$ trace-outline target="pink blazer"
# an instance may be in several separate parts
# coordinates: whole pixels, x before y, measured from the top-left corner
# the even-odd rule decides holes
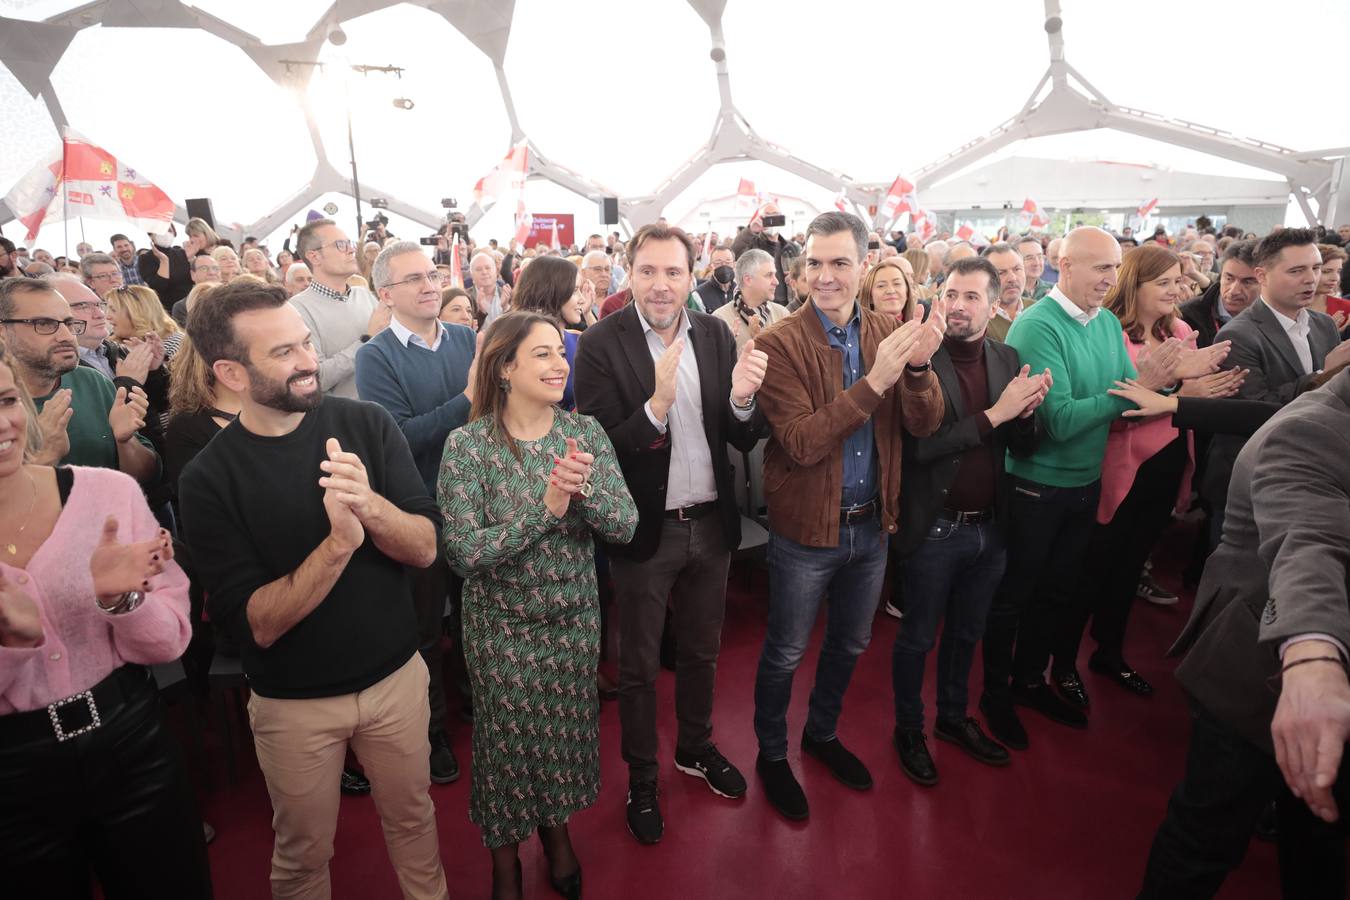
[[[170,562],[163,573],[153,578],[144,602],[134,611],[113,617],[97,609],[89,563],[108,515],[117,517],[120,542],[141,542],[155,537],[159,528],[136,482],[128,475],[110,469],[75,467],[71,493],[51,532],[24,570],[0,562],[5,578],[28,593],[37,604],[45,634],[42,645],[32,648],[0,648],[0,715],[37,709],[91,687],[125,663],[152,664],[173,661],[182,655],[190,639],[188,580],[176,562]]]
[[[1144,419],[1119,419],[1111,427],[1103,464],[1102,486],[1096,520],[1103,524],[1110,522],[1131,488],[1140,465],[1176,439],[1180,432],[1172,425],[1170,415]],[[1194,466],[1194,436],[1187,434],[1188,460],[1181,479],[1176,507],[1180,513],[1188,509]],[[1178,317],[1173,323],[1173,336],[1185,340],[1194,330]],[[1135,364],[1145,345],[1133,343],[1124,335],[1126,349]]]

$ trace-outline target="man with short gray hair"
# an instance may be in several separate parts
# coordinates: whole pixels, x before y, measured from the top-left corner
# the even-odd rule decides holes
[[[472,368],[476,341],[473,331],[465,326],[447,324],[438,320],[443,276],[418,243],[397,240],[382,248],[371,269],[371,283],[380,301],[392,310],[389,326],[361,347],[355,356],[355,382],[359,398],[385,407],[404,434],[429,495],[435,497],[442,450],[450,432],[468,422],[473,386]],[[457,604],[462,583],[452,572],[441,549],[431,567],[411,572],[412,593],[418,625],[419,649],[431,676],[429,690],[430,718],[429,730],[431,780],[439,785],[456,781],[461,773],[446,734],[447,710],[440,643],[447,595]]]
[[[85,284],[101,298],[113,289],[122,287],[124,282],[121,267],[116,260],[108,254],[94,252],[83,255],[79,262],[82,278]]]
[[[475,317],[480,320],[480,330],[486,329],[488,325],[509,308],[511,290],[499,276],[499,264],[495,256],[489,251],[480,251],[471,258],[469,270],[471,282],[466,291],[476,309]]]
[[[295,262],[290,265],[284,274],[283,285],[289,298],[295,296],[308,288],[313,277],[307,265],[301,262]]]

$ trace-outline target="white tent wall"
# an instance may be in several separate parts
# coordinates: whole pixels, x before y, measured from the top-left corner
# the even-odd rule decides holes
[[[1017,147],[1019,138],[1057,134],[1070,155],[1186,168],[1185,154],[1210,153],[1217,174],[1230,162],[1260,167],[1284,179],[1307,217],[1350,221],[1350,177],[1343,165],[1350,129],[1317,91],[1280,91],[1277,102],[1254,101],[1251,90],[1223,90],[1194,77],[1196,47],[1224,48],[1224,58],[1262,61],[1263,71],[1290,71],[1317,57],[1319,36],[1350,33],[1350,3],[1291,0],[1252,30],[1253,0],[1223,8],[1142,0],[1128,14],[1085,0],[973,0],[958,11],[932,4],[834,0],[829,17],[803,0],[776,3],[771,16],[752,0],[646,0],[640,20],[626,7],[591,0],[564,7],[541,0],[340,0],[199,0],[191,5],[173,0],[0,0],[0,96],[6,100],[0,191],[55,149],[54,126],[68,123],[155,180],[180,202],[188,196],[212,196],[220,217],[249,231],[279,229],[295,208],[348,182],[345,110],[351,109],[363,198],[383,191],[427,223],[436,219],[440,196],[455,196],[467,208],[473,185],[517,139],[528,138],[536,152],[532,174],[582,197],[585,205],[616,191],[629,224],[688,214],[682,203],[709,166],[755,158],[815,187],[779,190],[819,205],[843,186],[862,207],[875,204],[896,174],[910,174],[923,192],[996,152],[1043,155]],[[896,64],[836,70],[803,63],[813,47],[853,61],[872,40],[894,49]],[[1097,129],[1105,126],[1162,143],[1145,157]],[[393,66],[400,72],[350,76],[351,65]],[[694,191],[696,198],[721,196],[730,186]],[[416,101],[409,111],[392,107],[399,96]],[[1053,181],[1036,185],[1035,194],[1053,193]]]

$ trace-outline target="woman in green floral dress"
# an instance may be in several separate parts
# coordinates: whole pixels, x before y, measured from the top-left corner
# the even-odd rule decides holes
[[[448,438],[438,482],[439,503],[444,516],[443,542],[452,565],[465,574],[462,628],[475,705],[470,813],[493,857],[494,896],[519,897],[521,877],[516,845],[538,828],[549,861],[552,884],[566,896],[580,896],[580,868],[567,835],[567,818],[594,803],[599,787],[598,702],[595,675],[599,649],[599,614],[591,534],[619,544],[631,539],[638,516],[606,434],[593,418],[557,409],[568,374],[562,333],[552,319],[533,313],[515,312],[499,317],[487,330],[475,367],[471,421]]]

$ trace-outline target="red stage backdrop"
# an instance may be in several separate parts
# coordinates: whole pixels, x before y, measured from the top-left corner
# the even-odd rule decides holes
[[[557,226],[558,240],[560,247],[575,243],[574,230],[574,214],[534,213],[531,229],[525,243],[526,247],[534,247],[540,244],[547,246],[552,246],[552,235],[555,222]]]

